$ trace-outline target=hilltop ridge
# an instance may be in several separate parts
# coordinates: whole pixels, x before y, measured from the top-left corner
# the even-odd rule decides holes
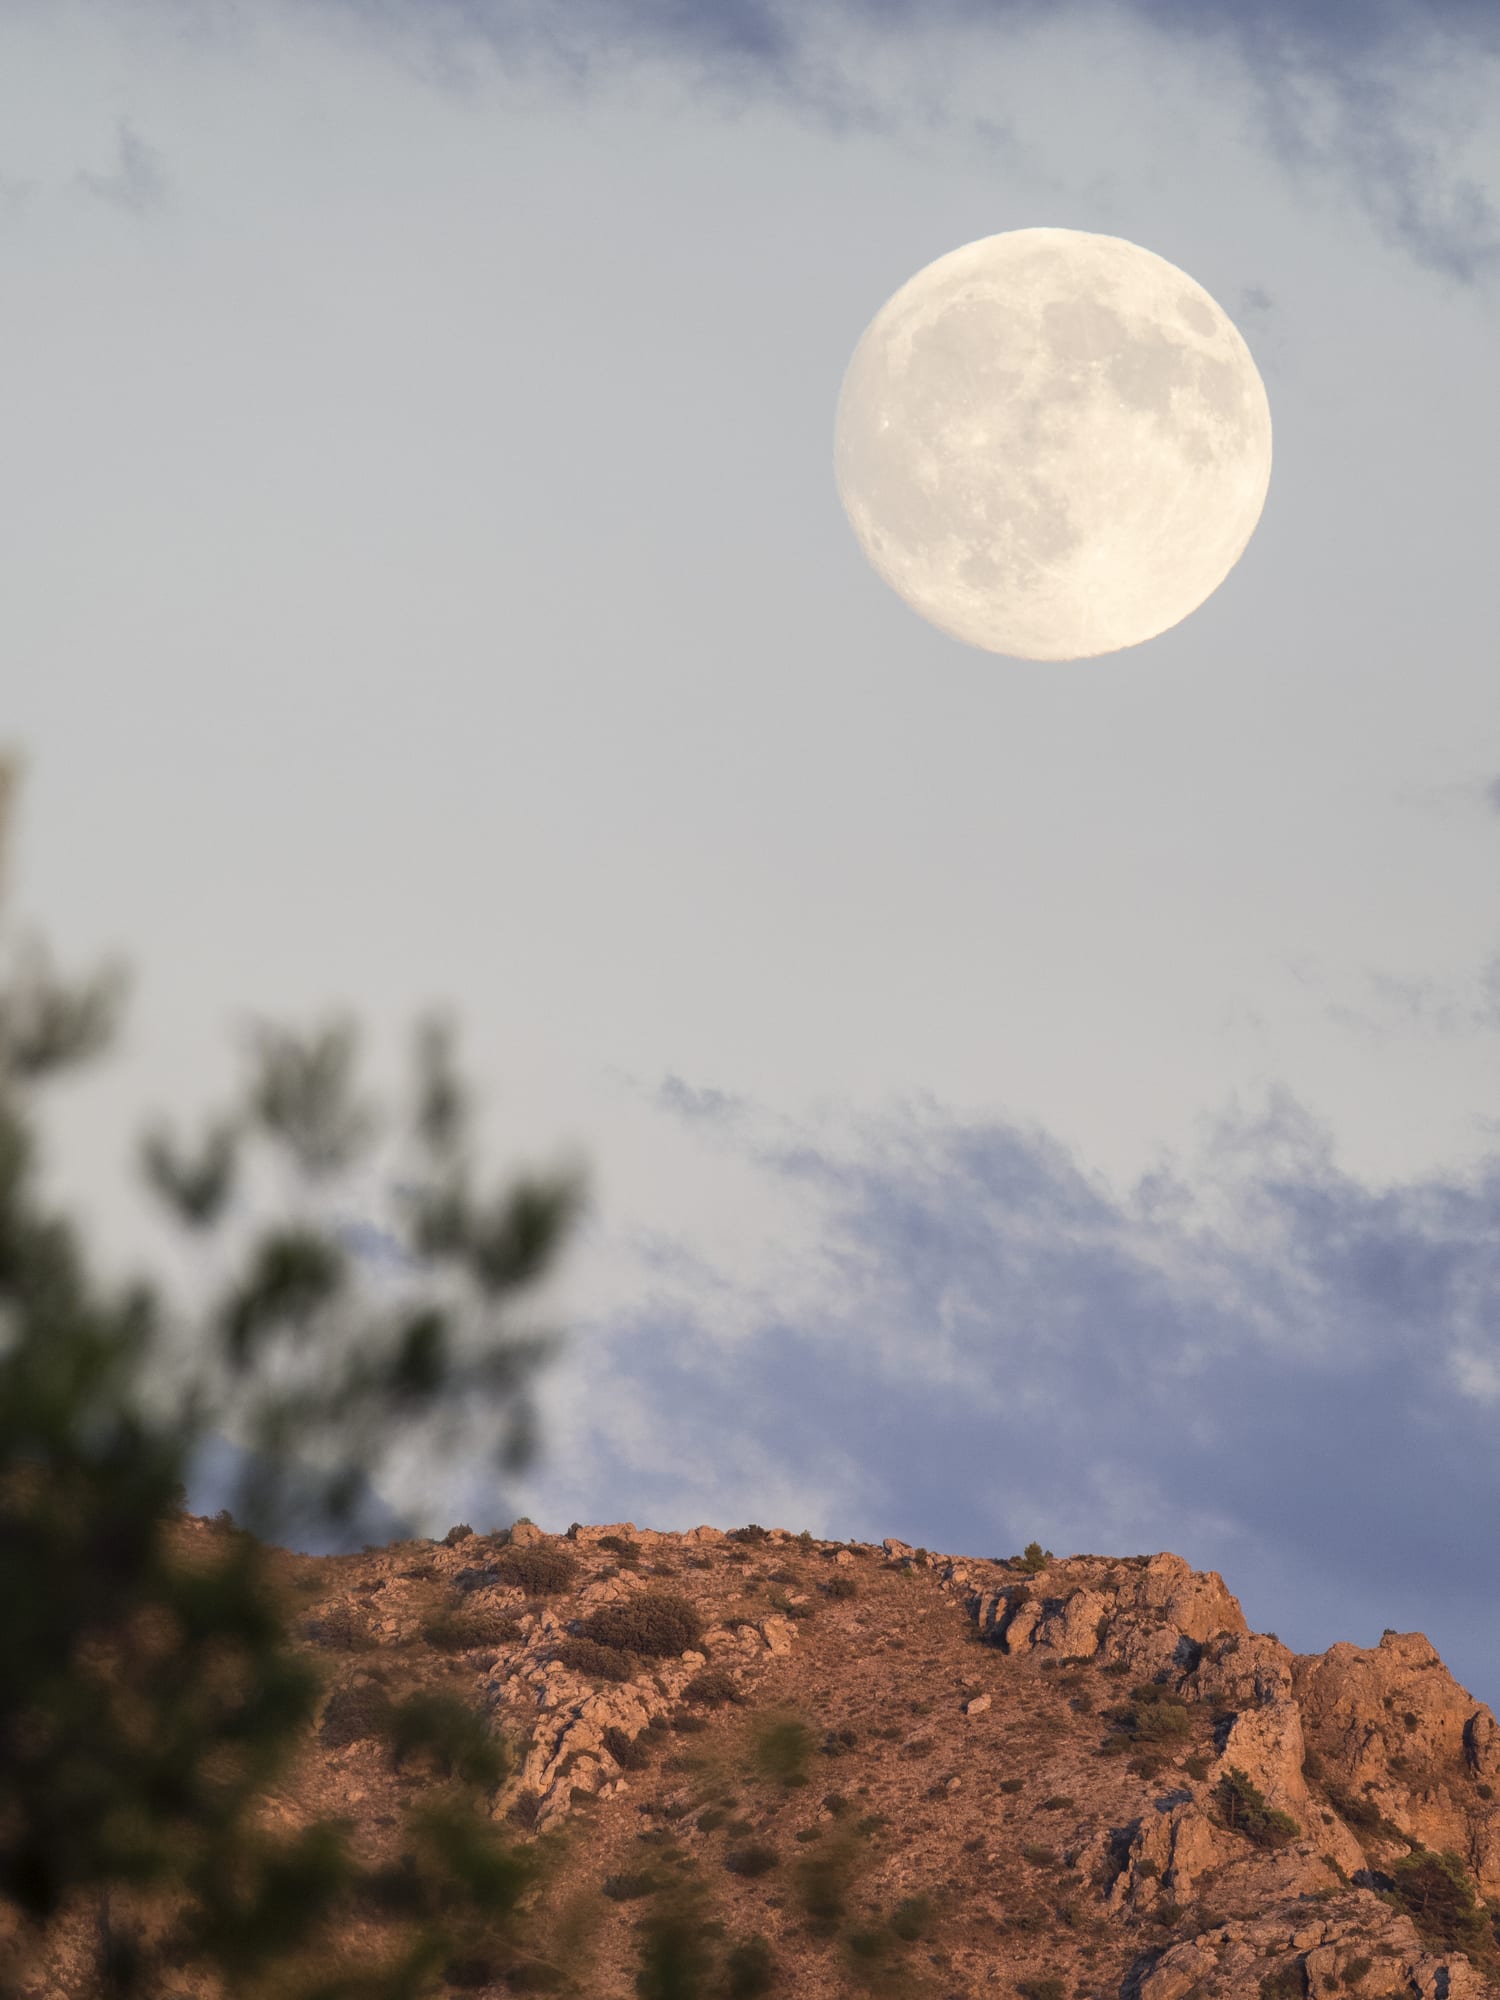
[[[1500,1729],[1417,1633],[1302,1656],[1249,1626],[1224,1579],[1173,1556],[977,1559],[751,1528],[660,1533],[622,1522],[547,1534],[525,1521],[494,1535],[468,1531],[340,1556],[275,1555],[298,1643],[326,1666],[326,1695],[299,1763],[264,1808],[283,1827],[335,1812],[354,1820],[361,1852],[398,1862],[400,1808],[441,1775],[404,1766],[382,1733],[396,1696],[424,1686],[459,1692],[515,1746],[514,1769],[490,1809],[551,1858],[520,1952],[459,1968],[449,1990],[496,1995],[542,1987],[607,2000],[653,1995],[648,1948],[668,1909],[696,1927],[702,1996],[907,1994],[927,2000],[1297,2000],[1297,1996],[1469,2000],[1500,1991]],[[229,1528],[187,1515],[176,1525],[185,1549],[208,1554]],[[83,1993],[60,1962],[38,1994]],[[379,1915],[360,1913],[349,1940],[368,1947]]]

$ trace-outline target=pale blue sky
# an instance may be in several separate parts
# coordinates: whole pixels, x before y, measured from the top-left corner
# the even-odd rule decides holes
[[[546,1391],[545,1460],[510,1500],[550,1525],[620,1515],[665,1528],[748,1519],[953,1548],[1168,1548],[1225,1571],[1255,1621],[1304,1647],[1420,1623],[1462,1674],[1497,1693],[1497,1565],[1500,672],[1493,608],[1500,64],[1490,13],[1476,7],[876,7],[116,4],[0,9],[0,413],[7,737],[27,753],[13,900],[74,966],[123,951],[138,979],[120,1054],[51,1105],[57,1175],[123,1269],[169,1252],[134,1186],[131,1141],[149,1111],[192,1115],[225,1095],[245,1010],[300,1024],[351,1004],[369,1026],[374,1080],[396,1085],[406,1024],[431,999],[456,1007],[497,1165],[579,1152],[592,1163],[594,1214],[547,1302],[577,1333]],[[1191,620],[1131,653],[1060,667],[974,653],[918,621],[865,567],[836,501],[830,439],[841,370],[875,308],[923,263],[977,236],[1042,223],[1123,234],[1181,265],[1236,317],[1268,385],[1277,458],[1264,519],[1239,568]],[[387,1490],[437,1527],[499,1506],[458,1463],[399,1468]],[[383,1176],[371,1173],[349,1211],[383,1221]]]

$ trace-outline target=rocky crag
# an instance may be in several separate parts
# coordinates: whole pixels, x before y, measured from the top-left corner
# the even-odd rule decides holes
[[[451,1990],[490,1995],[550,1988],[598,2000],[899,1994],[922,2000],[1334,2000],[1471,2000],[1500,1992],[1500,1729],[1417,1633],[1302,1656],[1249,1627],[1224,1581],[1173,1556],[972,1559],[751,1528],[662,1534],[618,1522],[551,1536],[524,1522],[497,1536],[468,1532],[325,1559],[277,1555],[298,1641],[326,1665],[326,1699],[298,1766],[264,1808],[282,1826],[340,1813],[353,1821],[362,1858],[399,1863],[400,1810],[439,1775],[403,1765],[381,1726],[398,1695],[435,1686],[464,1695],[515,1748],[514,1769],[491,1810],[549,1856],[523,1944],[452,1970]],[[85,1943],[65,1938],[32,1987],[35,1998],[88,1993]],[[696,1937],[671,1985],[658,1949],[669,1909]],[[208,1552],[224,1525],[183,1518],[184,1543]],[[368,1949],[378,1927],[351,1917],[350,1948]]]

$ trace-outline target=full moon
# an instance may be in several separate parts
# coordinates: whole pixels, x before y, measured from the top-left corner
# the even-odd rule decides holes
[[[1184,620],[1220,585],[1245,549],[1261,515],[1271,470],[1271,419],[1264,385],[1242,336],[1218,303],[1189,276],[1159,256],[1118,237],[1036,227],[987,237],[943,255],[911,277],[878,311],[857,344],[842,382],[836,419],[835,466],[839,495],[864,553],[880,577],[925,619],[957,639],[992,652],[1041,661],[1087,658],[1140,644]]]

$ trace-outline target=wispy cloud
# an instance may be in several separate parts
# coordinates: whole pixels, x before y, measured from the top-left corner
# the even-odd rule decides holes
[[[114,165],[107,173],[84,171],[77,176],[78,184],[89,195],[131,214],[142,215],[162,206],[168,198],[169,181],[161,154],[137,135],[128,120],[122,120],[117,128]]]
[[[1500,59],[1500,11],[1472,0],[1230,0],[1125,0],[1122,12],[1179,45],[1189,41],[1231,49],[1258,97],[1267,147],[1285,167],[1340,175],[1385,232],[1421,262],[1470,283],[1500,268],[1500,216],[1491,193],[1460,164],[1464,127],[1486,117],[1483,85],[1464,98],[1477,59]],[[631,63],[673,64],[688,71],[697,85],[738,96],[773,95],[835,125],[930,123],[947,115],[924,96],[920,106],[868,81],[870,74],[906,74],[908,66],[882,60],[940,38],[1005,39],[1047,20],[1090,17],[1086,0],[1064,0],[1044,9],[1037,0],[572,0],[565,10],[533,0],[325,0],[326,5],[377,30],[414,36],[441,55],[441,69],[484,55],[541,67],[581,85],[612,78]]]

